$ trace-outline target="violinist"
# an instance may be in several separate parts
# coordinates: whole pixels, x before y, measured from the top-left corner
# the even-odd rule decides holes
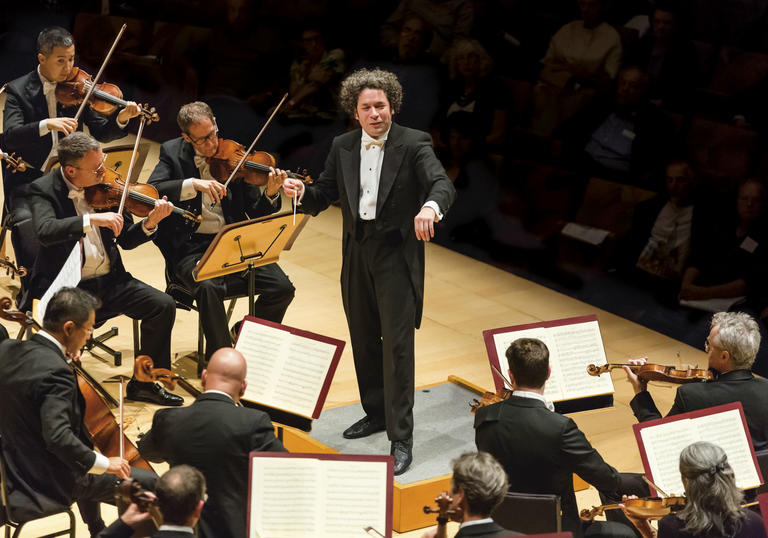
[[[492,520],[491,513],[503,500],[508,488],[508,481],[505,471],[493,456],[485,452],[466,452],[452,461],[451,500],[450,510],[460,515],[461,526],[454,538],[475,537],[493,538],[522,535],[519,533],[504,529]],[[431,529],[422,535],[422,538],[435,538],[436,529]]]
[[[170,369],[170,337],[175,317],[175,302],[170,296],[134,278],[124,268],[118,247],[132,249],[150,240],[157,230],[159,223],[171,213],[173,206],[166,200],[156,200],[155,206],[143,221],[134,223],[130,213],[94,212],[85,198],[85,188],[99,183],[106,173],[103,153],[98,142],[85,133],[77,132],[64,137],[59,143],[58,152],[61,165],[29,185],[29,200],[39,241],[45,250],[45,255],[38,256],[32,269],[27,294],[21,308],[26,311],[34,298],[40,298],[49,287],[63,266],[76,243],[82,239],[83,262],[79,287],[90,292],[100,299],[102,304],[96,311],[96,322],[100,323],[121,314],[141,320],[140,353],[151,357],[157,367]],[[131,380],[127,385],[127,398],[163,405],[181,405],[184,400],[154,383]]]
[[[766,532],[762,519],[757,512],[742,508],[743,493],[736,485],[734,472],[727,460],[727,455],[720,446],[704,441],[691,444],[681,451],[679,461],[679,468],[685,491],[686,504],[683,509],[662,518],[659,522],[658,531],[652,527],[647,519],[627,514],[628,518],[645,538],[765,538]]]
[[[739,401],[742,405],[755,450],[762,450],[768,447],[768,380],[754,376],[750,370],[757,354],[761,338],[757,322],[744,312],[719,312],[712,317],[710,332],[705,342],[705,351],[708,355],[708,366],[715,374],[715,381],[681,385],[677,390],[674,402],[668,416]],[[629,367],[623,367],[636,395],[629,403],[639,422],[656,419],[662,416],[648,391],[647,382],[637,377]],[[646,359],[629,359],[631,364],[643,364]]]
[[[53,295],[46,310],[42,330],[25,341],[6,340],[0,344],[0,431],[3,452],[11,485],[9,502],[15,514],[37,517],[40,511],[77,502],[82,517],[93,537],[105,526],[99,512],[99,502],[114,502],[114,490],[119,478],[134,477],[146,488],[152,489],[157,476],[149,470],[130,468],[127,461],[118,457],[106,457],[95,451],[83,421],[85,404],[73,371],[68,363],[79,358],[80,350],[92,332],[99,300],[86,291],[76,288],[63,288]]]
[[[608,493],[615,498],[623,488],[619,473],[604,461],[572,419],[554,412],[554,406],[543,397],[546,382],[550,374],[548,348],[541,340],[521,337],[513,342],[506,351],[513,394],[505,401],[479,408],[475,416],[475,439],[478,450],[488,452],[500,462],[508,475],[510,491],[526,493],[542,493],[559,495],[561,499],[563,530],[572,532],[576,538],[597,533],[614,536],[635,536],[631,528],[618,522],[606,521],[580,522],[572,478],[574,472],[600,491]]]
[[[203,474],[192,466],[180,465],[171,468],[158,479],[155,493],[156,503],[163,518],[163,523],[156,532],[152,534],[152,538],[195,538],[194,530],[206,501],[206,482]],[[148,512],[142,512],[138,504],[132,503],[119,519],[99,534],[97,538],[129,538],[134,535],[134,531],[149,518]]]
[[[213,177],[208,159],[216,155],[220,142],[216,120],[210,107],[202,102],[192,102],[181,107],[176,119],[183,136],[164,143],[161,147],[159,161],[148,180],[157,190],[175,205],[202,215],[202,222],[193,229],[182,219],[173,217],[159,231],[154,241],[164,256],[168,272],[175,280],[194,292],[206,342],[206,360],[216,349],[233,345],[223,301],[226,295],[248,294],[248,279],[240,274],[232,274],[196,282],[191,273],[219,230],[225,225],[271,214],[280,209],[281,203],[279,189],[287,175],[279,170],[270,171],[265,187],[250,185],[241,180],[233,180],[227,188]],[[294,296],[295,288],[277,263],[255,267],[255,289],[259,296],[255,303],[255,317],[280,323]]]

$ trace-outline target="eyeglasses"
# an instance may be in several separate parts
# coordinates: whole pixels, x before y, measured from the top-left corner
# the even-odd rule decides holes
[[[99,176],[105,173],[106,169],[105,163],[108,156],[104,155],[101,163],[97,169],[93,170],[87,170],[80,167],[75,167],[77,166],[73,167],[80,170],[83,170],[96,176]]]
[[[78,327],[86,331],[86,332],[89,336],[93,334],[94,330],[94,326],[88,327],[84,325],[78,325]]]
[[[210,142],[217,138],[218,132],[218,128],[215,126],[213,130],[207,135],[203,137],[197,139],[193,137],[187,133],[188,138],[189,136],[190,142],[194,145],[202,145],[206,143]]]

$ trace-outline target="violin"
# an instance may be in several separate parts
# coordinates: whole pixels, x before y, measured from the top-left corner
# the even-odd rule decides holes
[[[245,147],[236,141],[220,138],[216,154],[206,159],[210,167],[210,173],[216,180],[225,184],[245,154]],[[247,156],[242,166],[233,179],[243,179],[246,183],[259,186],[266,185],[271,167],[275,169],[277,162],[273,155],[263,151],[252,151]],[[287,177],[297,179],[307,184],[313,183],[313,179],[305,171],[304,174],[289,172]]]
[[[424,514],[437,513],[437,532],[434,538],[447,538],[447,523],[449,519],[460,523],[463,519],[463,512],[461,507],[457,507],[451,508],[452,499],[447,492],[443,491],[435,498],[438,508],[436,509],[429,506],[423,506]]]
[[[32,167],[22,159],[21,156],[16,157],[16,153],[10,153],[10,154],[0,151],[0,159],[6,162],[6,167],[13,173],[20,172],[24,173],[27,169]]]
[[[104,177],[100,183],[85,187],[85,198],[89,205],[95,209],[102,210],[119,207],[125,186],[122,176],[113,170],[107,168]],[[153,186],[145,183],[130,184],[125,206],[130,213],[139,217],[145,217],[152,211],[159,196],[157,189]],[[202,216],[174,206],[173,213],[191,221],[198,223],[202,221]]]
[[[667,515],[684,507],[685,503],[685,496],[673,496],[666,497],[649,497],[643,498],[627,499],[621,503],[625,506],[626,512],[631,516],[646,519],[650,519],[655,520],[660,519]],[[579,516],[583,521],[592,521],[595,517],[603,514],[605,510],[621,509],[619,504],[608,504],[582,510]]]
[[[487,391],[483,394],[480,401],[474,399],[470,402],[471,412],[473,414],[481,407],[494,404],[508,399],[512,395],[512,390],[505,388],[503,388],[495,393]]]
[[[81,104],[92,84],[92,76],[75,66],[67,80],[56,84],[55,94],[57,101],[65,107],[77,106]],[[90,108],[100,114],[107,116],[112,114],[119,108],[126,107],[128,103],[123,98],[123,94],[119,87],[110,83],[98,83],[94,88],[89,101]],[[159,121],[159,117],[154,107],[144,104],[141,108],[140,114],[145,118],[147,124]]]
[[[696,382],[710,381],[714,379],[713,371],[695,368],[679,369],[673,366],[667,366],[648,363],[641,365],[614,363],[609,363],[604,365],[598,366],[591,364],[587,367],[588,374],[594,376],[598,376],[613,369],[628,366],[637,376],[645,381],[660,381],[681,384]]]
[[[163,518],[156,501],[156,497],[145,490],[141,486],[135,479],[127,478],[122,481],[115,490],[115,500],[118,507],[126,507],[130,504],[136,504],[141,512],[149,512],[154,523],[158,528],[163,522]]]

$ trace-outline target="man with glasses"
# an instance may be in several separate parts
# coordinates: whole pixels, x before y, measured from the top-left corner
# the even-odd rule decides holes
[[[44,511],[67,506],[77,501],[83,521],[87,524],[92,537],[105,527],[99,512],[99,502],[114,503],[115,488],[120,479],[130,476],[139,480],[143,487],[152,489],[157,476],[151,471],[131,468],[125,458],[104,456],[95,450],[84,422],[85,403],[70,363],[79,357],[80,351],[93,329],[100,300],[80,288],[65,287],[56,292],[49,302],[43,320],[43,329],[24,341],[6,340],[0,344],[0,431],[2,450],[10,485],[7,502],[19,521],[38,516]]]
[[[118,248],[132,249],[150,240],[157,230],[159,222],[171,213],[173,205],[164,199],[157,200],[154,207],[143,221],[134,223],[130,213],[94,212],[85,198],[85,188],[100,183],[105,173],[103,153],[98,142],[86,133],[76,132],[59,141],[58,153],[61,166],[29,184],[29,196],[37,237],[43,248],[43,255],[38,256],[31,273],[27,303],[23,307],[28,309],[33,298],[40,298],[51,285],[62,268],[76,243],[81,242],[82,260],[80,287],[94,294],[102,303],[96,312],[96,324],[121,314],[141,321],[140,353],[151,357],[157,367],[170,369],[170,338],[175,316],[175,302],[170,296],[134,278],[124,268]],[[127,398],[165,405],[181,405],[183,400],[154,383],[141,383],[132,378],[127,387]]]
[[[195,297],[206,342],[206,360],[219,348],[232,346],[232,342],[223,301],[226,296],[248,293],[248,279],[239,273],[196,282],[192,275],[193,269],[217,233],[225,225],[271,214],[280,209],[281,203],[279,189],[288,174],[279,170],[271,170],[265,187],[254,186],[235,179],[226,187],[212,177],[207,159],[215,155],[219,147],[218,128],[211,108],[204,102],[192,102],[181,107],[176,119],[183,136],[164,143],[161,148],[159,160],[148,181],[163,196],[179,207],[202,215],[202,222],[194,229],[183,219],[172,216],[153,239],[165,258],[168,273],[173,279],[192,291]],[[270,321],[281,322],[296,289],[277,263],[255,268],[255,289],[259,296],[255,303],[255,316]]]
[[[710,333],[705,341],[705,350],[708,355],[708,368],[715,374],[715,380],[710,382],[684,384],[678,388],[674,402],[668,416],[739,401],[742,405],[755,450],[768,449],[768,380],[753,376],[751,369],[759,347],[761,338],[757,322],[744,312],[719,312],[712,317]],[[662,417],[647,389],[647,382],[639,378],[629,367],[624,366],[628,379],[634,389],[635,395],[630,404],[636,416],[640,422]],[[642,365],[647,361],[643,359],[630,359],[628,363]]]

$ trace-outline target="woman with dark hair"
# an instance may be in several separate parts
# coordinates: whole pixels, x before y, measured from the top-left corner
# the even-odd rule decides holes
[[[685,507],[677,513],[667,515],[659,521],[658,531],[651,526],[649,520],[626,514],[644,538],[756,538],[767,537],[762,518],[755,512],[742,508],[743,492],[736,486],[734,471],[728,462],[726,453],[717,445],[702,441],[687,446],[680,454],[679,467],[686,497]]]

